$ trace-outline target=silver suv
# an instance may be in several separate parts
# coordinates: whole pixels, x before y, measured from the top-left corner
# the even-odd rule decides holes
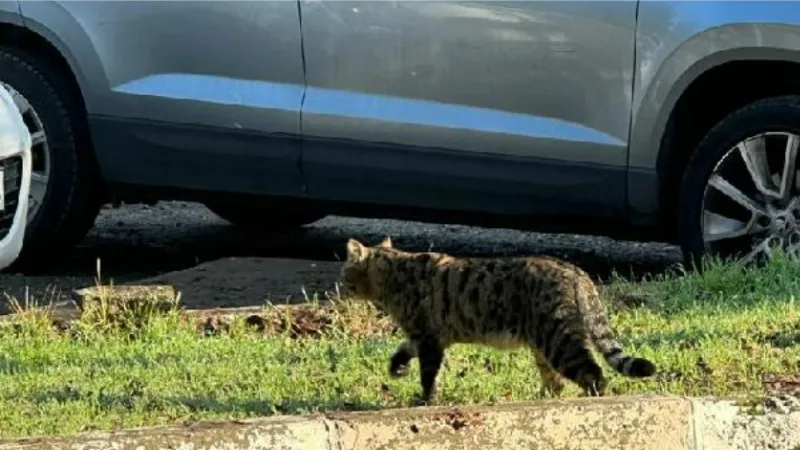
[[[299,227],[329,214],[399,218],[593,234],[679,243],[690,262],[707,252],[750,259],[767,257],[776,244],[792,251],[800,244],[797,153],[800,142],[800,11],[795,2],[517,1],[299,1],[160,1],[0,1],[0,80],[13,94],[31,132],[34,150],[29,230],[19,267],[35,268],[83,239],[103,203],[180,199],[198,201],[235,225],[267,231]]]

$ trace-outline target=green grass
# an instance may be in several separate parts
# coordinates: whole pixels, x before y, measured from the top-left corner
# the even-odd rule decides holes
[[[181,423],[201,419],[221,419],[280,414],[309,413],[324,410],[356,410],[407,406],[419,389],[417,364],[406,379],[392,380],[386,374],[387,359],[402,337],[392,333],[389,322],[376,320],[374,312],[362,304],[343,303],[332,311],[321,309],[298,318],[295,334],[315,327],[317,336],[292,336],[292,331],[278,332],[293,319],[269,314],[270,333],[255,333],[239,320],[223,333],[204,337],[192,322],[175,313],[136,321],[143,329],[96,323],[96,316],[83,318],[67,332],[54,330],[47,318],[28,311],[0,329],[0,436],[5,438]],[[764,394],[763,376],[792,377],[800,370],[800,309],[794,296],[800,293],[800,268],[780,259],[768,267],[747,270],[731,265],[712,264],[702,275],[664,276],[637,285],[618,279],[604,289],[622,342],[630,353],[652,359],[660,372],[649,380],[626,379],[611,373],[610,387],[614,393],[665,393],[699,395],[750,396]],[[460,346],[448,353],[446,365],[439,379],[441,404],[488,404],[499,401],[536,399],[539,386],[531,356],[525,351],[503,352],[475,346]],[[579,391],[571,385],[565,395],[574,397]]]

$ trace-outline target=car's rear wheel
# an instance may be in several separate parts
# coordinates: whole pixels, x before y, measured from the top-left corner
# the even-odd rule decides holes
[[[681,188],[679,211],[679,230],[680,240],[687,262],[698,267],[703,256],[709,254],[751,262],[766,261],[774,254],[774,248],[781,248],[794,258],[800,257],[800,193],[798,177],[800,146],[800,96],[787,96],[755,102],[731,114],[718,123],[699,144],[688,164]]]
[[[323,218],[326,214],[300,211],[293,211],[262,205],[250,205],[215,203],[210,202],[205,205],[218,216],[236,226],[249,231],[264,232],[289,231],[317,221]]]
[[[33,176],[29,199],[30,207],[24,245],[19,258],[8,270],[34,271],[49,266],[70,249],[88,233],[99,211],[102,197],[97,189],[99,177],[92,154],[86,117],[76,92],[66,75],[55,65],[41,57],[17,48],[0,46],[0,81],[12,96],[32,136]]]

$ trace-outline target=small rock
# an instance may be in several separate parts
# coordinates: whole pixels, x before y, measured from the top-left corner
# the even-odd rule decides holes
[[[93,323],[127,327],[138,327],[155,317],[177,310],[180,297],[171,286],[127,285],[129,286],[99,286],[77,290],[73,292],[73,297],[80,311],[80,317]]]

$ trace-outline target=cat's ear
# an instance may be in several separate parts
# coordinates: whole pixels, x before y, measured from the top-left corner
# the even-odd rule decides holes
[[[393,245],[390,236],[387,236],[378,246],[378,247],[385,248],[393,248]]]
[[[354,239],[350,238],[347,242],[347,259],[351,261],[359,261],[363,260],[366,256],[367,250],[360,242]]]

